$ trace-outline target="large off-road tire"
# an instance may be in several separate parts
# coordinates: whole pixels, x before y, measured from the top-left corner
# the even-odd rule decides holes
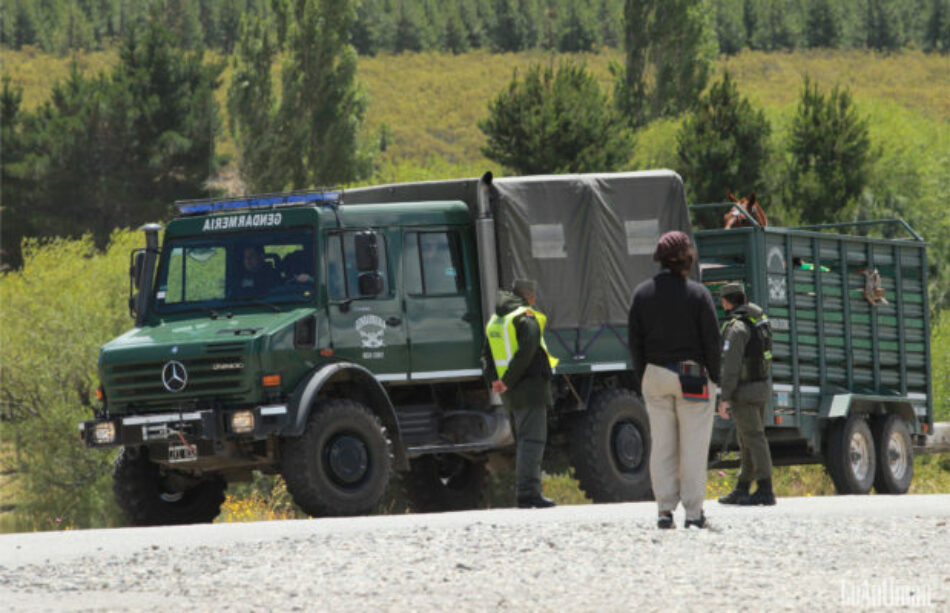
[[[114,463],[113,488],[116,500],[130,525],[139,526],[174,525],[211,522],[219,513],[227,484],[220,476],[211,476],[196,482],[192,478],[177,479],[173,473],[165,472],[156,464],[150,461],[147,448],[126,448],[121,450]]]
[[[857,414],[851,414],[847,419],[837,420],[830,426],[828,433],[829,437],[826,452],[826,468],[839,494],[868,494],[875,480],[876,463],[874,439],[866,418]]]
[[[473,461],[456,454],[434,454],[420,457],[411,461],[411,471],[403,476],[404,489],[412,510],[418,512],[437,512],[475,509],[480,506],[486,473],[484,462]]]
[[[385,429],[378,418],[361,403],[348,399],[331,398],[319,401],[310,414],[305,431],[301,436],[283,438],[281,473],[296,504],[305,512],[312,516],[343,516],[367,514],[374,511],[385,493],[392,473],[392,461],[390,445]]]
[[[875,473],[874,488],[879,494],[903,494],[908,491],[913,477],[914,463],[913,447],[908,427],[905,421],[897,415],[892,414],[876,417],[871,424],[871,428],[874,439],[877,468]]]
[[[649,421],[645,408],[638,397],[630,390],[619,388],[601,391],[594,398],[585,412],[579,415],[574,423],[571,438],[571,458],[581,489],[595,502],[614,502],[648,500],[653,498],[649,472],[650,438]]]

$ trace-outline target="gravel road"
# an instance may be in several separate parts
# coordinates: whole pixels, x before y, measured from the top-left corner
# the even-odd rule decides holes
[[[682,529],[682,511],[677,513],[677,530],[657,531],[654,503],[566,506],[544,510],[505,510],[138,529],[0,535],[0,609],[17,611],[144,610],[254,611],[275,610],[352,611],[679,611],[790,610],[833,611],[906,606],[929,611],[950,611],[950,495],[923,496],[869,496],[783,499],[773,508],[733,508],[706,501],[712,530]]]

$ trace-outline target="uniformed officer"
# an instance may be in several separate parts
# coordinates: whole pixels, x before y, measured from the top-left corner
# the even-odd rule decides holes
[[[516,491],[518,508],[542,508],[555,506],[554,502],[541,494],[541,463],[547,436],[547,410],[553,403],[550,385],[552,370],[558,361],[549,354],[543,339],[546,317],[534,307],[536,299],[536,282],[519,279],[514,282],[512,292],[500,291],[495,312],[485,328],[487,341],[483,355],[483,367],[494,392],[500,393],[504,404],[511,417],[516,441]]]
[[[758,505],[775,505],[775,498],[772,488],[772,466],[769,447],[764,430],[766,406],[772,392],[770,376],[771,348],[762,331],[756,329],[757,325],[768,320],[761,308],[747,300],[742,283],[728,283],[721,289],[720,298],[728,319],[723,327],[723,347],[721,363],[721,399],[718,409],[720,417],[735,420],[741,459],[740,471],[734,491],[718,500],[723,504]],[[753,480],[757,483],[757,490],[750,495],[750,488]]]

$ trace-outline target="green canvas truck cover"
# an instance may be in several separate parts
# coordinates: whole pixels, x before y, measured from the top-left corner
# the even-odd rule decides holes
[[[604,324],[625,325],[633,287],[659,270],[651,257],[659,235],[675,229],[692,236],[683,182],[677,173],[667,170],[658,171],[512,177],[494,179],[491,184],[491,208],[495,222],[500,285],[508,287],[515,278],[526,277],[539,281],[538,300],[549,317],[549,325],[559,328],[578,328]],[[397,184],[347,190],[343,197],[345,205],[430,200],[463,200],[476,217],[479,179],[456,180]]]

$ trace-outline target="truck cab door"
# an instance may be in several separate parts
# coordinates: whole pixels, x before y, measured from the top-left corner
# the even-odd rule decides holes
[[[480,358],[483,334],[473,245],[470,233],[461,228],[425,229],[406,228],[403,234],[403,259],[405,307],[409,338],[410,380],[425,380],[473,378],[481,377]]]
[[[395,260],[393,247],[385,232],[366,228],[354,228],[328,234],[326,238],[326,273],[331,344],[335,357],[363,365],[381,381],[406,381],[408,373],[408,357],[406,328],[396,279],[397,267],[391,265]]]

